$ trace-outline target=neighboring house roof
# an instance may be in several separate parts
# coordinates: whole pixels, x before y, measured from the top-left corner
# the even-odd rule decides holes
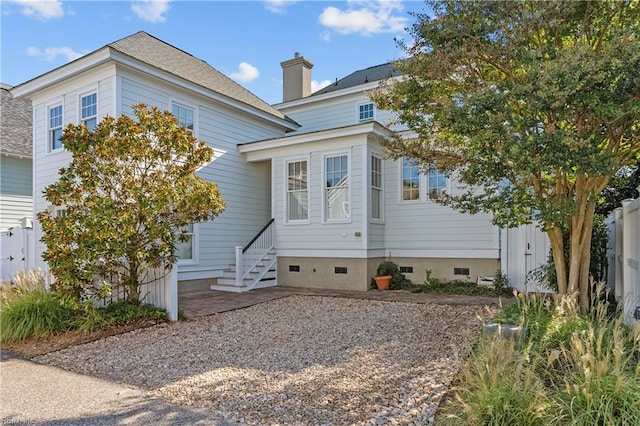
[[[349,75],[313,93],[311,96],[319,95],[360,85],[401,75],[401,72],[395,67],[393,63],[387,63],[374,66],[368,68],[356,71]]]
[[[285,115],[231,79],[203,61],[184,51],[141,31],[132,35],[106,45],[120,52],[189,81],[233,99],[240,101],[284,120]]]
[[[1,94],[0,117],[0,153],[28,157],[32,157],[32,109],[31,102],[21,99],[14,99],[10,91],[12,87],[4,84],[0,84]]]

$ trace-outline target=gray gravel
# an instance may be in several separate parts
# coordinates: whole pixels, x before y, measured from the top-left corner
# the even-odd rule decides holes
[[[35,361],[141,388],[177,404],[207,409],[218,421],[252,425],[381,424],[431,424],[439,402],[476,338],[482,325],[481,316],[490,315],[489,311],[480,307],[390,302],[310,296],[292,296],[239,310],[201,318],[193,321],[159,325],[37,357]]]

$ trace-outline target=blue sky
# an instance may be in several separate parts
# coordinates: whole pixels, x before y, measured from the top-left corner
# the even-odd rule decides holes
[[[423,12],[427,8],[422,1],[383,0],[345,1],[187,1],[175,0],[117,1],[1,0],[1,60],[0,79],[4,84],[17,85],[115,41],[139,31],[144,31],[201,59],[232,78],[269,103],[281,102],[282,73],[280,62],[291,59],[296,51],[313,62],[312,78],[316,89],[360,69],[402,57],[403,53],[396,45],[393,38],[410,39],[404,29],[416,21],[407,12]]]

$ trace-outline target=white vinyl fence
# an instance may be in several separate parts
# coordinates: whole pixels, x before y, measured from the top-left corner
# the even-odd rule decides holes
[[[34,232],[32,228],[24,228],[16,226],[0,233],[0,279],[10,282],[13,276],[15,276],[19,271],[33,268],[35,259],[35,249]]]
[[[623,200],[623,206],[615,210],[607,219],[606,223],[609,230],[609,244],[608,249],[609,270],[608,281],[615,292],[616,299],[623,304],[623,310],[626,322],[631,323],[640,319],[640,198]]]
[[[21,270],[28,270],[35,267],[35,244],[33,228],[23,228],[17,226],[0,233],[0,279],[11,283],[13,277]],[[177,267],[167,271],[161,267],[154,270],[149,270],[145,278],[146,284],[142,285],[141,292],[141,298],[144,302],[166,310],[171,321],[177,320],[178,314],[178,292]],[[102,301],[103,304],[113,301],[123,297],[123,291],[116,292],[114,288],[113,296]]]
[[[177,267],[167,271],[164,267],[158,267],[147,271],[142,279],[146,283],[141,285],[140,292],[140,300],[144,303],[150,304],[166,310],[171,321],[177,321],[178,312]],[[126,297],[123,287],[113,288],[113,292],[111,296],[100,301],[102,305],[124,299]]]

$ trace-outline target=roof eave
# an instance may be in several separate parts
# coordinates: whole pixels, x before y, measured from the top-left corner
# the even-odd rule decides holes
[[[12,88],[11,92],[14,98],[30,98],[36,93],[59,82],[70,78],[82,72],[88,68],[94,67],[106,62],[111,58],[111,48],[106,46],[100,49],[61,66]]]
[[[367,134],[373,134],[384,137],[387,137],[393,132],[376,121],[369,122],[355,125],[312,132],[253,142],[238,145],[239,153],[247,153],[280,148],[293,145],[315,142],[319,140],[323,140]]]
[[[0,156],[17,158],[20,159],[28,159],[32,160],[32,154],[24,154],[9,152],[0,151]]]
[[[337,90],[322,94],[315,95],[313,94],[307,97],[302,98],[286,102],[271,105],[275,108],[280,109],[285,109],[302,105],[309,103],[313,103],[342,96],[365,92],[378,88],[383,80],[376,80],[371,82],[349,87],[344,89]],[[392,80],[396,80],[400,78],[400,76],[391,77]]]

